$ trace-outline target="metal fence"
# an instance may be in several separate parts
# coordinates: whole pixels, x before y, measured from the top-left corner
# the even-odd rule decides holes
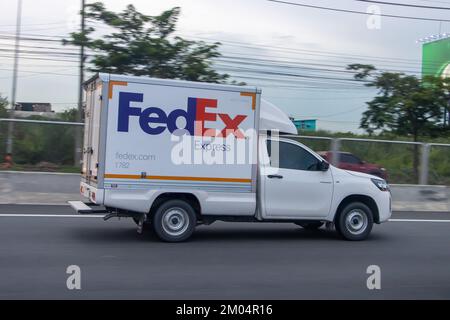
[[[439,185],[450,185],[450,144],[368,139],[323,137],[319,136],[289,135],[283,135],[306,145],[315,151],[330,151],[332,155],[331,163],[339,166],[340,161],[339,156],[341,152],[349,152],[355,155],[363,161],[381,166],[386,169],[390,183],[404,184]],[[37,139],[42,139],[41,135],[54,135],[48,147],[49,141],[44,148],[63,149],[58,153],[66,158],[59,165],[71,165],[74,171],[78,171],[77,166],[73,166],[74,156],[73,150],[74,146],[75,128],[83,126],[83,123],[21,119],[0,119],[0,124],[13,121],[17,129],[13,137],[15,146],[14,159],[19,161],[19,165],[29,165],[34,161],[31,155]],[[29,127],[26,141],[21,135],[25,126],[47,126],[46,131],[31,131]],[[0,127],[0,156],[4,156],[5,126]],[[63,137],[67,143],[62,143]]]
[[[0,119],[0,164],[6,159],[0,168],[17,170],[79,172],[80,162],[77,158],[77,153],[82,150],[75,150],[75,135],[81,131],[85,123],[79,123],[63,121],[24,119]],[[14,165],[8,160],[7,149],[7,141],[11,141],[13,159]],[[13,129],[8,135],[7,123],[15,125]]]
[[[376,164],[386,169],[388,177],[389,183],[408,184],[416,184],[425,185],[429,184],[438,185],[450,185],[450,144],[429,143],[389,140],[366,139],[352,138],[341,138],[295,135],[285,135],[283,136],[301,142],[315,151],[330,151],[333,155],[331,161],[334,165],[340,166],[340,152],[350,152],[365,162]]]

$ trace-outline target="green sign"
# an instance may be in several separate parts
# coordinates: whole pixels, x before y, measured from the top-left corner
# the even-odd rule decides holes
[[[316,129],[316,120],[295,120],[294,118],[293,122],[297,129],[299,129],[305,131],[315,131]]]
[[[423,44],[422,55],[422,75],[425,76],[430,75],[437,76],[450,77],[450,38],[443,39]]]

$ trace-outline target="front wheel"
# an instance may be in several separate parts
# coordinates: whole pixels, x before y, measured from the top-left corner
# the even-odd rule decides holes
[[[154,231],[161,240],[168,242],[179,242],[187,240],[193,234],[197,221],[195,212],[190,204],[182,200],[169,200],[160,205],[156,211],[152,223]]]
[[[347,240],[358,241],[366,239],[369,235],[372,229],[373,225],[373,216],[372,212],[370,208],[364,204],[359,202],[355,202],[349,204],[341,211],[336,219],[335,224],[336,230],[340,236]]]

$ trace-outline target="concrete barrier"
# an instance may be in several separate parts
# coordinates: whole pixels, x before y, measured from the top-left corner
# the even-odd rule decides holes
[[[446,186],[416,185],[391,185],[391,189],[393,201],[393,211],[422,211],[445,212],[450,212],[450,187]]]
[[[0,204],[65,204],[70,200],[76,200],[81,199],[79,192],[79,186],[80,178],[79,174],[26,172],[0,171]],[[445,186],[413,185],[391,185],[393,200],[393,211],[421,211],[444,212],[450,212],[450,187]]]

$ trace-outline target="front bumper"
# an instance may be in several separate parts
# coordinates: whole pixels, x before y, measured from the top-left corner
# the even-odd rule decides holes
[[[392,199],[391,192],[387,191],[381,191],[377,197],[376,202],[378,206],[379,216],[379,222],[382,223],[387,221],[391,218],[392,212]]]

